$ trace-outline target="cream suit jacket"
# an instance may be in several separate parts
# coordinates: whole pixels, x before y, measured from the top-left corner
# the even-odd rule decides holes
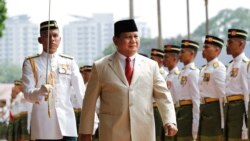
[[[164,124],[169,123],[176,123],[175,111],[170,92],[167,88],[166,83],[159,71],[158,64],[152,60],[138,54],[136,54],[134,65],[133,75],[131,85],[129,85],[119,63],[119,58],[117,53],[115,53],[99,60],[94,63],[91,77],[88,83],[83,104],[80,126],[80,134],[91,134],[93,130],[94,120],[94,116],[97,98],[100,97],[100,122],[99,129],[100,141],[155,141],[155,128],[153,112],[153,98],[156,101]]]

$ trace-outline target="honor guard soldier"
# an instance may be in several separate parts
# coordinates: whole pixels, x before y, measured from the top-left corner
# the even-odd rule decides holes
[[[29,104],[28,105],[25,99],[24,100],[22,81],[20,80],[15,80],[14,83],[14,88],[13,86],[12,91],[11,98],[12,96],[11,105],[11,112],[13,116],[13,117],[10,123],[8,134],[8,140],[13,140],[17,141],[22,140],[29,140],[30,138],[29,132],[30,126],[28,118],[28,113],[30,112],[30,108],[31,108]]]
[[[6,99],[0,99],[0,140],[3,141],[7,140],[8,125],[9,121],[9,110],[6,103]]]
[[[165,45],[164,48],[165,55],[164,58],[164,66],[168,68],[168,72],[169,72],[166,78],[167,87],[168,87],[171,93],[173,100],[174,104],[176,104],[178,98],[177,98],[179,94],[178,91],[178,86],[179,80],[178,82],[178,77],[180,73],[179,69],[178,69],[177,65],[179,61],[179,55],[181,48],[179,46],[175,45]]]
[[[152,50],[151,48],[151,59],[157,62],[160,70],[160,72],[164,79],[166,79],[168,73],[167,72],[164,68],[164,55],[165,55],[163,50],[159,49],[157,49],[153,48]],[[154,113],[155,121],[156,137],[156,141],[164,141],[165,136],[164,133],[165,133],[164,130],[163,125],[159,111],[155,102],[154,103]]]
[[[99,130],[98,127],[99,119],[98,119],[100,104],[100,99],[98,98],[96,105],[96,113],[94,121],[93,139],[96,141],[98,141],[99,134],[97,133],[99,133],[98,130]],[[80,67],[80,72],[83,78],[85,86],[87,87],[88,82],[90,78],[92,69],[92,66],[88,65],[83,65],[85,66]],[[79,116],[79,121],[80,119],[80,114]],[[79,122],[80,124],[80,121]]]
[[[85,86],[86,84],[87,86],[87,83],[91,75],[92,66],[86,65],[81,67],[80,68],[80,72],[83,78]]]
[[[165,78],[163,79],[166,79],[168,73],[164,68],[164,63],[163,65],[164,59],[164,55],[165,55],[163,50],[159,49],[157,49],[153,48],[152,50],[151,48],[151,59],[157,62],[159,66],[161,75]]]
[[[18,127],[18,140],[24,141],[25,140],[30,140],[30,120],[31,116],[32,104],[29,102],[24,98],[23,89],[22,81],[20,80],[16,80],[15,82],[15,86],[16,86],[19,92],[18,93],[16,96],[15,103],[16,101],[15,107],[17,107],[18,111],[19,118]],[[16,126],[15,127],[16,129]]]
[[[82,100],[77,99],[77,97],[75,93],[71,95],[71,99],[72,105],[74,109],[76,119],[77,131],[79,130],[80,119],[82,104]],[[89,78],[91,74],[92,66],[85,66],[87,65],[80,67],[80,69],[79,70],[82,76],[84,83],[85,86],[87,86],[87,83]],[[99,120],[98,119],[97,114],[95,117],[95,121],[93,135],[98,127]]]
[[[180,73],[179,78],[179,93],[177,106],[176,110],[177,118],[177,124],[178,128],[177,139],[179,141],[185,141],[196,140],[197,138],[198,131],[199,117],[200,97],[198,85],[199,71],[199,69],[195,66],[194,62],[195,56],[196,58],[197,51],[199,48],[199,44],[196,42],[189,40],[182,40],[180,56],[180,60],[184,65],[184,66]]]
[[[168,68],[168,72],[169,72],[166,78],[166,81],[168,89],[169,89],[173,99],[174,104],[176,104],[179,94],[178,90],[178,86],[179,80],[178,82],[178,77],[180,73],[179,69],[178,69],[177,65],[179,61],[179,55],[181,48],[179,46],[173,45],[165,45],[164,48],[165,55],[164,58],[164,66]],[[174,141],[174,137],[165,137],[165,141]]]
[[[222,130],[224,124],[223,111],[223,101],[225,97],[225,90],[226,68],[222,62],[218,60],[218,57],[221,52],[221,50],[224,45],[224,41],[216,36],[206,35],[203,48],[202,53],[203,58],[206,59],[207,63],[201,70],[199,78],[199,87],[201,99],[200,111],[199,134],[199,141],[222,141]]]
[[[227,54],[232,56],[234,58],[233,59],[228,66],[226,74],[226,92],[225,119],[225,139],[228,140],[237,140],[246,139],[247,137],[247,131],[245,121],[246,120],[247,102],[249,101],[249,97],[246,71],[247,71],[246,67],[249,60],[245,55],[244,50],[246,44],[247,32],[243,30],[239,29],[229,29],[228,31],[227,50]]]
[[[77,133],[75,117],[73,108],[70,99],[71,94],[73,89],[77,97],[77,99],[82,100],[85,92],[85,87],[80,73],[79,68],[75,60],[71,57],[63,54],[59,54],[58,49],[61,39],[58,26],[56,21],[51,20],[40,23],[40,37],[38,37],[38,42],[42,45],[43,49],[42,53],[35,56],[29,57],[24,60],[22,71],[22,79],[24,87],[24,92],[25,98],[33,104],[31,119],[31,140],[54,140],[75,141],[78,134]]]

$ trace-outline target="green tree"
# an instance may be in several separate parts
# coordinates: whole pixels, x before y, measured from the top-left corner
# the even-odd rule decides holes
[[[6,13],[7,15],[7,10],[5,0],[0,0],[0,37],[2,37],[4,28],[5,28],[4,23],[5,19],[6,21],[7,16]]]
[[[15,79],[16,80],[20,80],[21,78],[21,72],[22,74],[21,70],[20,65],[12,64],[3,64],[1,65],[0,66],[0,83],[13,83]]]
[[[109,55],[116,51],[116,48],[114,44],[112,43],[106,47],[103,52],[104,56]]]

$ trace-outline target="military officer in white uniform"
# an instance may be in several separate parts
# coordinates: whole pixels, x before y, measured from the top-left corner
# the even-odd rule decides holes
[[[164,60],[164,64],[168,69],[169,74],[167,75],[166,80],[167,85],[171,93],[173,100],[174,104],[176,104],[178,97],[179,93],[178,92],[178,86],[179,80],[178,82],[178,77],[180,73],[179,69],[178,69],[177,65],[179,61],[179,55],[181,48],[179,46],[175,45],[165,45],[164,48],[165,55]]]
[[[6,99],[0,99],[0,140],[3,141],[7,141],[8,126],[9,120],[9,108],[8,110]]]
[[[38,39],[39,43],[43,45],[43,51],[41,54],[31,57],[26,58],[23,64],[22,75],[22,79],[24,87],[24,92],[25,98],[29,101],[33,103],[33,106],[31,120],[31,139],[34,140],[76,140],[77,134],[76,124],[74,112],[70,99],[72,87],[78,99],[83,99],[85,88],[78,66],[73,58],[65,55],[59,54],[57,50],[59,46],[61,39],[56,21],[52,20],[50,21],[45,21],[40,24],[40,36]]]
[[[164,48],[165,55],[164,58],[164,66],[168,68],[168,72],[169,72],[166,78],[166,82],[167,86],[170,91],[171,95],[173,99],[174,104],[176,104],[179,94],[178,90],[178,86],[179,80],[178,82],[178,77],[180,73],[179,69],[178,69],[177,65],[179,61],[179,55],[181,48],[179,46],[168,44],[170,45],[165,45]],[[174,141],[175,139],[175,137],[167,137],[166,135],[165,140],[166,141]]]
[[[245,55],[244,50],[246,44],[247,32],[243,30],[239,29],[229,29],[228,31],[227,50],[227,54],[232,56],[234,58],[233,59],[228,66],[226,74],[226,97],[227,103],[225,106],[225,138],[228,140],[232,139],[237,140],[246,139],[246,130],[245,117],[246,119],[247,104],[249,100],[248,88],[247,79],[247,72],[246,67],[249,60]]]
[[[157,62],[158,63],[161,75],[164,77],[165,80],[168,74],[168,72],[169,71],[165,70],[163,62],[164,62],[164,51],[160,49],[152,48],[151,51],[151,59]]]
[[[178,128],[177,139],[179,141],[195,140],[197,139],[199,120],[200,95],[198,86],[199,70],[195,65],[194,60],[196,56],[199,45],[197,42],[189,40],[182,40],[180,57],[180,61],[184,64],[184,66],[180,73],[179,78],[179,97],[177,106],[176,110],[177,116],[177,124]]]
[[[202,52],[202,56],[206,59],[207,63],[201,70],[199,78],[199,87],[201,99],[200,112],[200,116],[199,133],[200,141],[220,141],[222,138],[222,129],[224,124],[223,115],[223,101],[225,97],[225,87],[226,71],[226,67],[222,62],[218,60],[218,57],[221,52],[221,50],[224,45],[224,41],[216,36],[206,35]]]
[[[164,136],[165,132],[163,126],[162,120],[161,119],[160,114],[155,101],[153,101],[154,109],[155,126],[156,132],[156,141],[164,141],[165,135]],[[160,73],[165,80],[166,78],[168,73],[164,68],[164,55],[165,55],[163,50],[154,48],[152,48],[151,51],[151,59],[157,62],[158,64]]]

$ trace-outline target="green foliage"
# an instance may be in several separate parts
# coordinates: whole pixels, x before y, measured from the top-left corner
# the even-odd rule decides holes
[[[157,48],[157,39],[142,38],[140,41],[140,46],[139,53],[142,53],[147,55],[150,56],[151,49],[153,48]]]
[[[103,52],[104,56],[109,55],[116,51],[116,48],[114,44],[112,43],[107,47],[105,48]]]
[[[208,34],[212,35],[217,36],[225,40],[227,39],[227,33],[228,29],[233,28],[237,28],[246,30],[249,34],[250,32],[250,10],[248,9],[243,8],[239,8],[235,10],[232,10],[226,9],[219,12],[216,16],[209,19],[209,30]],[[191,33],[191,40],[197,41],[200,45],[201,46],[202,46],[204,41],[204,37],[206,36],[206,24],[207,23],[203,22],[195,29],[193,33]],[[169,43],[173,44],[180,45],[181,41],[182,40],[187,38],[187,35],[181,36],[183,35],[178,35],[177,37],[169,39],[165,39],[164,42],[165,44],[169,44]],[[250,40],[250,36],[248,36],[248,40]]]
[[[249,34],[250,32],[250,10],[248,9],[243,8],[239,8],[235,10],[232,10],[226,9],[219,12],[216,16],[209,19],[209,32],[208,34],[220,37],[220,38],[225,39],[227,38],[227,33],[228,29],[233,28],[237,28],[246,30]],[[202,43],[202,39],[205,35],[205,23],[203,23],[192,33],[191,37],[197,41],[201,43]],[[250,38],[250,37],[248,37],[248,41]]]
[[[20,67],[20,65],[12,64],[3,64],[1,65],[0,66],[0,83],[12,83],[15,81],[13,80],[17,80],[21,79],[21,75],[22,71]]]
[[[6,21],[7,15],[7,10],[5,0],[0,0],[0,37],[2,37],[4,28],[5,28],[4,23],[5,19]]]

